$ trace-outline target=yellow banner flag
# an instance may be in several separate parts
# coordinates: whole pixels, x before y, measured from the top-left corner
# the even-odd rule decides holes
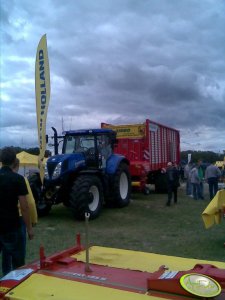
[[[47,114],[50,96],[50,78],[49,65],[47,47],[47,43],[46,34],[41,38],[37,48],[35,68],[35,82],[36,104],[37,121],[39,148],[40,148],[39,161],[40,174],[42,182],[44,177],[44,166],[43,162],[46,148],[46,124]]]

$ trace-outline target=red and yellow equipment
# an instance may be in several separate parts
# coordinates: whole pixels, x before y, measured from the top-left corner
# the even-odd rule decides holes
[[[100,299],[114,300],[175,299],[179,300],[190,299],[215,299],[220,300],[225,299],[225,263],[175,257],[142,252],[94,246],[86,249],[81,245],[79,234],[77,237],[77,245],[66,250],[45,258],[44,247],[40,247],[40,260],[27,265],[11,272],[0,280],[0,299],[9,300],[73,300],[77,299],[82,300],[91,299],[102,300]]]

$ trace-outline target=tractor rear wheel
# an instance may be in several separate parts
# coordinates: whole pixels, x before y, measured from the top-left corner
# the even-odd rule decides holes
[[[129,205],[130,201],[131,187],[131,178],[129,170],[128,165],[124,163],[121,163],[118,168],[115,174],[113,179],[112,192],[112,197],[113,197],[112,201],[113,205],[120,208]]]
[[[83,221],[85,217],[85,213],[90,213],[90,219],[94,219],[98,217],[102,209],[103,199],[103,189],[102,184],[100,180],[97,176],[89,175],[80,175],[75,181],[73,185],[72,190],[70,194],[70,200],[71,208],[73,212],[75,218]]]

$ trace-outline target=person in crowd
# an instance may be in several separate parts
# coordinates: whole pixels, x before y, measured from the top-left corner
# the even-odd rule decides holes
[[[177,192],[179,185],[180,187],[179,178],[179,172],[175,163],[173,166],[172,162],[169,162],[167,165],[166,173],[167,179],[168,198],[166,205],[169,206],[171,205],[172,197],[175,204],[177,204]]]
[[[30,186],[28,179],[25,177],[24,177],[28,192],[28,193],[26,196],[28,202],[30,217],[31,223],[33,227],[36,225],[38,220],[38,216],[35,202]],[[21,218],[21,222],[23,230],[24,238],[24,256],[26,252],[26,225],[22,217],[20,207],[19,208],[19,213]],[[13,168],[14,173],[18,173],[20,164],[20,162],[18,158],[16,158]]]
[[[180,171],[180,178],[182,181],[183,183],[185,179],[184,176],[184,167],[181,163],[180,165],[180,169],[179,167]]]
[[[221,171],[221,174],[224,178],[225,176],[225,163],[224,161]]]
[[[190,181],[192,185],[193,194],[193,198],[196,200],[200,199],[199,198],[200,191],[199,193],[200,187],[200,181],[198,173],[198,169],[196,164],[194,164],[193,163],[192,168],[190,172]]]
[[[206,169],[205,174],[205,178],[207,182],[209,187],[209,191],[210,199],[214,199],[213,198],[216,194],[218,190],[218,182],[220,175],[221,177],[221,172],[219,168],[215,165],[212,162]]]
[[[198,174],[199,180],[198,198],[202,199],[203,201],[204,199],[204,174],[202,166],[202,161],[200,158],[197,163]]]
[[[35,226],[37,223],[37,219],[38,219],[36,207],[32,192],[28,181],[26,177],[24,177],[28,193],[26,196],[28,202],[30,217],[32,226]],[[3,249],[2,252],[2,268],[3,270],[7,269],[8,270],[9,268],[10,263],[11,265],[11,270],[12,268],[12,256],[8,252]],[[19,210],[21,225],[23,244],[23,253],[24,259],[25,261],[26,251],[26,225],[21,214],[21,211],[19,206]],[[20,161],[17,157],[13,166],[12,169],[15,173],[18,173]]]
[[[106,162],[109,157],[112,153],[112,147],[110,143],[109,138],[106,136],[100,136],[98,140],[98,150],[101,156],[102,162],[102,167],[105,168],[106,166]]]
[[[19,215],[18,202],[20,203],[21,214],[26,225],[26,228],[29,239],[33,239],[34,235],[30,218],[28,202],[26,196],[28,193],[24,177],[12,171],[16,158],[16,153],[13,147],[4,147],[1,152],[1,157],[2,167],[0,170],[0,249],[11,256],[11,260],[9,264],[3,261],[4,268],[2,272],[4,276],[13,269],[15,269],[25,264],[23,238],[21,227],[21,223]]]
[[[184,177],[186,181],[186,195],[188,196],[192,196],[193,192],[192,194],[192,185],[190,179],[190,172],[192,167],[192,163],[190,162],[186,164],[184,168]]]

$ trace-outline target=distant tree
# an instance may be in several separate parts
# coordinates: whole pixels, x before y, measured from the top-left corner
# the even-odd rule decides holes
[[[196,161],[200,159],[204,162],[211,163],[217,161],[223,160],[224,155],[223,154],[219,154],[211,151],[197,151],[189,150],[187,151],[182,151],[181,154],[181,160],[183,161],[187,161],[188,157],[188,154],[191,154],[191,160],[194,162],[198,162]]]
[[[19,147],[14,147],[14,148],[16,152],[16,153],[20,153],[20,152],[24,151],[23,148]]]
[[[14,148],[17,154],[23,151],[24,151],[31,154],[35,155],[39,155],[40,152],[38,147],[32,148],[26,148],[16,147],[10,146]],[[1,153],[1,148],[0,151]]]
[[[23,150],[31,154],[35,155],[39,155],[40,152],[38,147],[34,147],[36,148],[29,148],[25,150]]]

